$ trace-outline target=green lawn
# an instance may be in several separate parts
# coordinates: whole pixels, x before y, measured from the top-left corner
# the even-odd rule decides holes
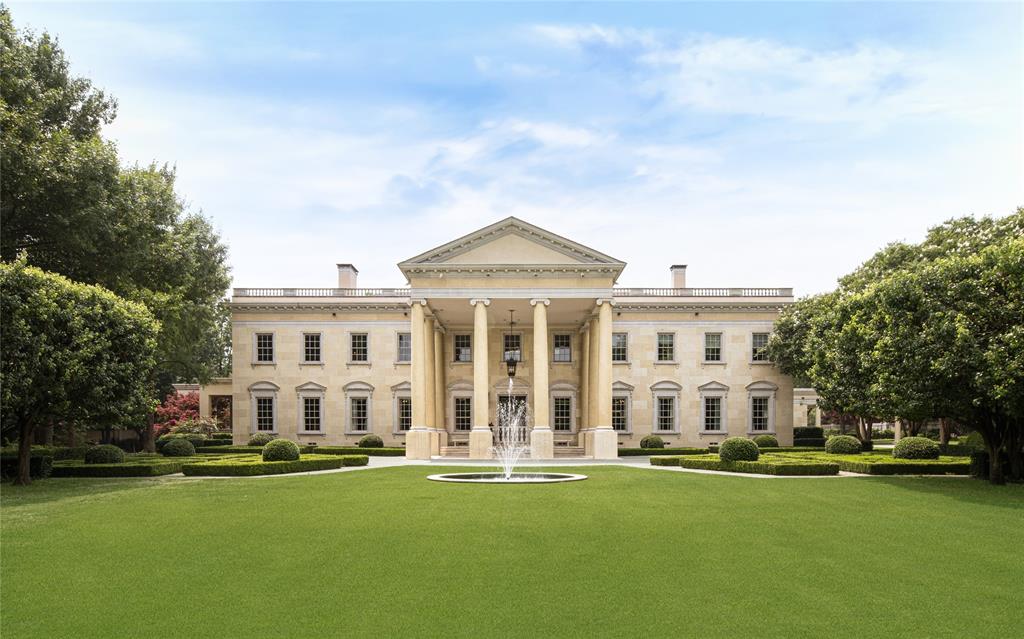
[[[997,637],[1017,635],[1024,621],[1019,587],[1024,570],[1024,486],[994,487],[977,480],[942,477],[771,479],[703,475],[645,468],[587,467],[588,481],[544,486],[478,486],[434,483],[423,479],[437,468],[401,467],[314,476],[237,479],[50,479],[21,490],[4,485],[0,510],[0,634],[4,637],[412,637],[825,637]]]

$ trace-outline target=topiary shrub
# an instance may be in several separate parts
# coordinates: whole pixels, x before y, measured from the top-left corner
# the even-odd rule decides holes
[[[640,443],[640,448],[653,448],[660,449],[665,447],[664,441],[658,435],[650,435],[643,438]]]
[[[274,440],[274,436],[268,433],[254,433],[250,438],[247,445],[252,446],[264,446],[270,442]]]
[[[925,437],[908,437],[902,439],[896,443],[893,449],[893,457],[900,459],[938,459],[940,452],[939,447],[937,443]]]
[[[740,437],[729,437],[719,447],[719,456],[722,461],[756,461],[759,457],[759,450],[757,445],[751,440]]]
[[[161,451],[162,455],[170,457],[190,457],[196,454],[195,448],[191,442],[185,438],[175,438],[165,443]]]
[[[852,436],[846,435],[837,435],[829,437],[826,441],[825,446],[826,453],[833,454],[849,455],[860,454],[862,451],[862,446],[860,440]]]
[[[116,446],[107,444],[96,446],[89,449],[85,452],[84,461],[87,464],[108,464],[123,463],[125,460],[125,455],[123,450]]]
[[[262,452],[262,457],[263,461],[294,461],[299,459],[300,454],[300,450],[297,444],[291,441],[284,439],[274,439],[265,445]]]
[[[825,434],[823,428],[810,426],[808,427],[793,427],[794,439],[815,438],[824,438]]]
[[[769,435],[759,435],[754,438],[753,441],[759,448],[775,448],[779,447],[779,443],[776,437]]]
[[[364,436],[358,441],[357,446],[361,448],[382,448],[384,444],[382,438],[374,434],[369,434]]]

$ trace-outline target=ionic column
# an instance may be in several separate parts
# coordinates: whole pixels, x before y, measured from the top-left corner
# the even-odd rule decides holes
[[[593,443],[592,432],[597,420],[597,395],[596,391],[598,376],[598,364],[600,347],[599,343],[600,333],[600,317],[593,317],[589,323],[589,328],[588,393],[588,420],[584,434],[584,455],[593,456]]]
[[[488,333],[487,307],[490,303],[490,299],[473,299],[469,301],[474,307],[473,366],[474,374],[473,397],[473,421],[470,436],[470,458],[486,459],[491,457],[491,449],[493,442],[493,436],[488,424],[489,416],[489,404]]]
[[[593,458],[598,459],[617,459],[617,435],[611,426],[612,400],[612,378],[613,374],[611,345],[612,335],[612,301],[607,299],[599,299],[597,303],[599,311],[599,340],[597,380],[595,387],[591,389],[592,395],[596,396],[596,412],[594,416],[593,447]]]
[[[579,429],[581,432],[589,426],[589,381],[590,349],[590,335],[589,326],[586,326],[581,333],[581,357],[580,364],[581,368],[580,399],[580,416]]]
[[[425,425],[429,428],[435,428],[435,405],[434,330],[435,321],[433,317],[426,317],[421,329],[423,336],[425,381],[424,385]]]
[[[550,459],[554,457],[553,433],[550,426],[549,389],[549,368],[547,314],[546,310],[551,301],[547,299],[531,299],[530,302],[534,309],[533,318],[533,354],[534,426],[531,432],[531,459]]]
[[[434,427],[440,430],[441,441],[439,445],[447,445],[447,438],[444,432],[446,428],[445,413],[445,390],[446,386],[444,360],[444,330],[436,320],[433,334],[434,352],[433,364],[434,378]]]
[[[426,364],[424,342],[424,310],[426,300],[410,300],[410,329],[412,356],[410,376],[412,408],[412,425],[406,436],[406,459],[431,459],[431,434],[427,427],[426,415],[425,392]]]

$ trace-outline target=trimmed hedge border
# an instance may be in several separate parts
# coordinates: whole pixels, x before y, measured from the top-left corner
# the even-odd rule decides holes
[[[163,458],[159,462],[153,463],[90,464],[59,464],[54,466],[52,476],[57,477],[152,477],[179,473],[186,462],[182,460],[175,460],[171,458]]]
[[[48,452],[33,450],[30,453],[30,478],[35,479],[43,479],[52,475],[52,471],[54,464],[54,457]],[[18,475],[19,465],[19,458],[17,453],[11,454],[6,452],[0,455],[0,478],[5,479],[12,479]]]
[[[650,463],[656,466],[677,466],[683,468],[781,476],[825,476],[838,474],[840,466],[830,461],[808,461],[775,457],[766,455],[755,461],[736,461],[732,462],[722,461],[718,455],[707,454],[698,456],[652,457]]]
[[[971,466],[969,458],[941,458],[937,460],[902,460],[879,454],[862,454],[856,455],[814,455],[806,457],[792,457],[796,459],[804,459],[827,460],[838,464],[841,471],[875,475],[970,475]]]
[[[680,447],[678,448],[619,448],[618,453],[619,457],[657,455],[683,455],[706,454],[707,448],[696,448]]]
[[[400,457],[405,455],[405,448],[361,448],[354,446],[316,446],[300,445],[300,454],[347,455],[351,454],[375,456],[387,456]],[[250,454],[261,455],[263,446],[218,446],[210,447],[204,446],[197,449],[197,453],[218,454]]]
[[[284,474],[336,469],[346,466],[365,466],[368,462],[367,455],[308,455],[297,460],[265,462],[258,460],[251,461],[229,460],[218,460],[202,463],[185,464],[181,471],[187,476],[251,476]]]

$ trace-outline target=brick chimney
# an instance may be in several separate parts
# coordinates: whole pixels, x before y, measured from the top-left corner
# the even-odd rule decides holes
[[[670,270],[672,277],[672,288],[678,288],[676,289],[686,288],[686,271],[687,265],[683,264],[684,265],[671,265]]]
[[[338,288],[349,289],[357,288],[357,280],[358,270],[351,264],[337,264],[338,272]]]

